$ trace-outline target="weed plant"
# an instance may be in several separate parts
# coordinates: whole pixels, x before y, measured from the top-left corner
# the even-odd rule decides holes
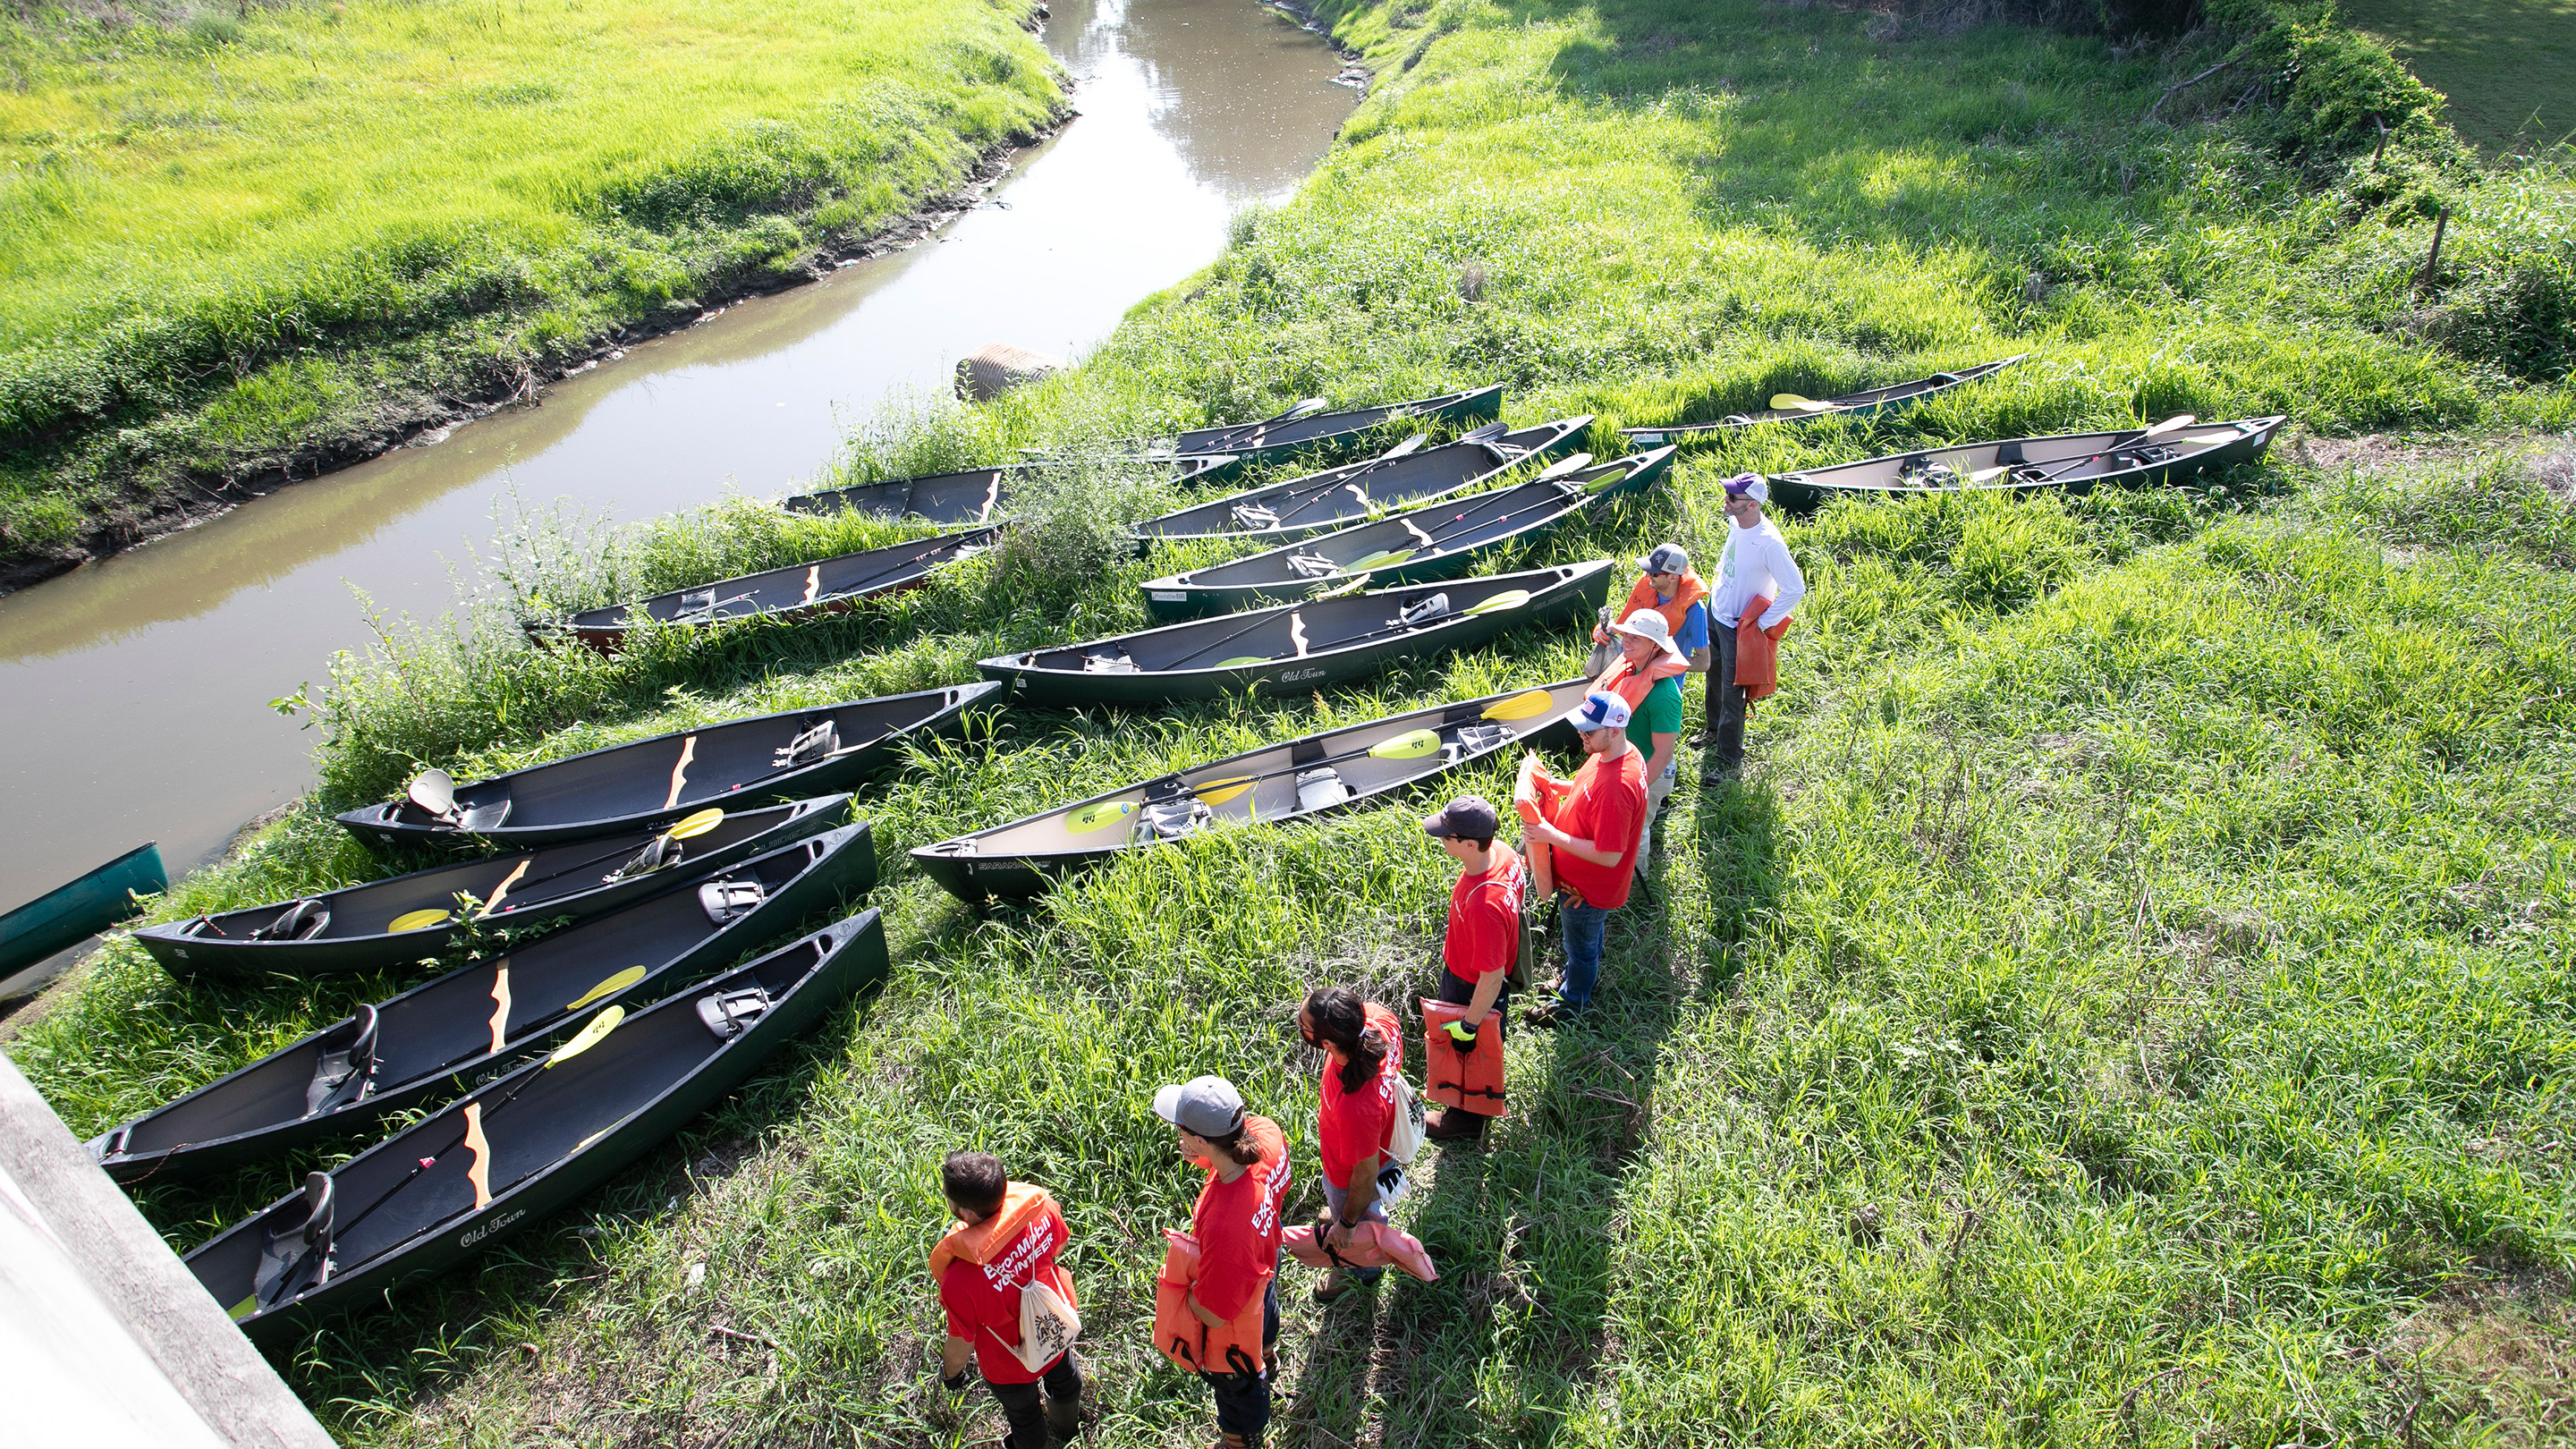
[[[1443,1270],[1317,1310],[1290,1269],[1277,1444],[2467,1443],[2546,1439],[2565,1339],[2576,859],[2576,593],[2569,443],[2495,430],[2568,419],[2564,375],[2516,369],[2490,332],[2444,342],[2373,310],[2368,246],[2411,233],[2356,157],[2281,146],[2282,116],[2135,124],[2180,70],[2006,27],[1873,39],[1857,15],[1757,4],[1586,9],[1450,0],[1338,14],[1384,78],[1318,179],[1073,373],[972,411],[929,407],[867,427],[844,480],[1266,411],[1311,392],[1348,400],[1506,379],[1513,422],[1590,409],[1610,424],[1711,416],[2026,349],[2033,361],[1899,417],[1763,429],[1688,453],[1670,482],[1494,566],[1634,556],[1665,537],[1715,556],[1720,479],[1910,445],[2162,416],[2290,410],[2307,426],[2256,467],[2151,492],[1846,500],[1786,524],[1811,581],[1741,782],[1685,782],[1670,804],[1655,892],[1615,916],[1602,1010],[1577,1027],[1510,1037],[1511,1115],[1480,1148],[1434,1150],[1400,1214]],[[942,1328],[924,1273],[945,1149],[986,1146],[1066,1201],[1107,1445],[1203,1440],[1207,1398],[1145,1344],[1159,1227],[1184,1220],[1195,1184],[1146,1106],[1154,1085],[1217,1070],[1288,1129],[1311,1214],[1315,1061],[1292,1034],[1303,991],[1337,978],[1399,1005],[1429,988],[1449,865],[1414,825],[1436,793],[1509,789],[1509,761],[1460,772],[1434,792],[1309,827],[1222,829],[1117,861],[1034,903],[970,913],[907,868],[899,850],[1340,721],[1571,675],[1584,648],[1573,631],[1525,632],[1329,694],[1132,712],[989,710],[870,791],[897,970],[735,1099],[578,1209],[299,1342],[285,1371],[358,1443],[972,1443],[996,1431],[989,1403],[943,1394],[928,1369]],[[975,657],[1143,625],[1138,582],[1225,549],[1120,555],[1110,523],[1163,502],[1152,483],[1082,462],[1043,484],[1029,539],[830,622],[649,632],[617,659],[526,648],[511,617],[534,596],[567,606],[897,537],[916,526],[793,517],[740,498],[616,537],[535,525],[510,541],[506,593],[456,629],[402,629],[332,673],[312,804],[160,904],[161,915],[293,894],[373,870],[324,812],[388,794],[422,761],[477,774],[737,713],[966,679]],[[376,983],[180,983],[119,944],[10,1050],[79,1131],[99,1131],[380,992]],[[141,1201],[183,1245],[293,1185],[300,1161]],[[2504,182],[2457,176],[2429,143],[2404,174],[2486,205]],[[2563,182],[2530,174],[2531,215],[2566,205]],[[2357,447],[2332,436],[2399,427],[2415,441]]]

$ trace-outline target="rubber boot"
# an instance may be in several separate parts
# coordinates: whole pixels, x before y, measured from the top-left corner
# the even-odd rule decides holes
[[[1488,1118],[1482,1114],[1468,1112],[1460,1108],[1444,1108],[1438,1115],[1425,1123],[1424,1134],[1427,1139],[1438,1141],[1475,1141],[1482,1137]]]
[[[1070,1399],[1047,1399],[1042,1409],[1053,1439],[1059,1444],[1071,1444],[1079,1436],[1084,1420],[1081,1397]]]

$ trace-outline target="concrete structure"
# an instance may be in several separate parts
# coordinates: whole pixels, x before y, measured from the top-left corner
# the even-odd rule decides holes
[[[0,1406],[0,1440],[13,1445],[77,1445],[84,1449],[213,1449],[255,1445],[262,1449],[328,1449],[333,1441],[5,1055],[0,1055]]]

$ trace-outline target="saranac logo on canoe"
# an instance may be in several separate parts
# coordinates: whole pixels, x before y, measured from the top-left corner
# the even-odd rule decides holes
[[[471,1230],[461,1236],[459,1242],[460,1247],[469,1248],[495,1233],[507,1227],[526,1215],[527,1209],[520,1209],[501,1216]]]

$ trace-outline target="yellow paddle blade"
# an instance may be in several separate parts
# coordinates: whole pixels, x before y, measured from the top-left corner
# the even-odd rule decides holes
[[[1088,833],[1116,823],[1134,812],[1137,807],[1133,801],[1110,801],[1087,806],[1069,813],[1064,818],[1065,829],[1073,833]]]
[[[646,967],[636,964],[601,981],[577,999],[567,1004],[565,1011],[578,1010],[605,996],[621,991],[641,980],[646,973]]]
[[[1772,396],[1768,405],[1775,410],[1823,411],[1831,409],[1836,405],[1830,402],[1814,400],[1792,393],[1781,393]]]
[[[673,825],[666,833],[674,840],[685,840],[709,832],[726,818],[726,812],[722,808],[711,807],[689,815]]]
[[[1523,589],[1515,589],[1496,594],[1463,611],[1467,615],[1476,615],[1519,608],[1525,605],[1531,597],[1530,591]]]
[[[2186,413],[2174,415],[2143,430],[2142,436],[2153,437],[2181,430],[2192,426],[2197,420],[2196,415]]]
[[[1199,800],[1210,805],[1221,804],[1238,797],[1251,788],[1258,781],[1256,776],[1241,776],[1210,782],[1195,789],[1194,793]]]
[[[1213,667],[1226,669],[1265,664],[1269,662],[1266,656],[1238,656],[1217,662]]]
[[[234,1305],[228,1311],[228,1316],[235,1321],[244,1319],[256,1312],[257,1304],[256,1293]]]
[[[1389,760],[1422,758],[1438,752],[1442,743],[1437,731],[1424,728],[1407,732],[1371,746],[1367,752],[1370,757]]]
[[[559,1064],[585,1051],[607,1037],[623,1019],[625,1014],[622,1005],[611,1004],[595,1015],[579,1034],[555,1050],[547,1059],[546,1066]]]
[[[1548,712],[1554,707],[1554,699],[1548,690],[1532,689],[1489,706],[1481,714],[1481,718],[1487,720],[1527,720]]]
[[[1345,573],[1362,573],[1381,568],[1391,567],[1409,560],[1413,556],[1414,550],[1384,550],[1356,560],[1344,567]]]
[[[443,909],[429,908],[409,912],[397,917],[389,923],[387,929],[389,933],[405,933],[441,925],[452,919],[452,912]]]
[[[2203,446],[2213,445],[2234,440],[2241,436],[2238,432],[2230,431],[2221,433],[2205,434],[2177,440],[2188,445]]]

